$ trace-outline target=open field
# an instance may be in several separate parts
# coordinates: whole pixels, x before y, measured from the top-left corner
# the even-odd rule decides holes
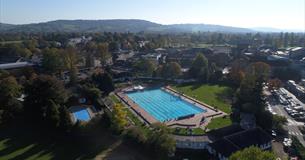
[[[227,113],[231,113],[231,108],[230,99],[233,93],[232,89],[228,87],[224,86],[214,85],[210,85],[204,84],[206,85],[183,85],[173,86],[173,88],[181,93],[185,94],[198,100],[209,105],[222,111]]]

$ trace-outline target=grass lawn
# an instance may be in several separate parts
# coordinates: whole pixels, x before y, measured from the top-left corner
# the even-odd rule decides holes
[[[1,127],[0,138],[0,160],[12,159],[13,160],[26,160],[39,159],[43,160],[60,159],[92,159],[108,148],[117,141],[120,139],[112,135],[112,134],[104,129],[98,128],[91,130],[89,136],[83,134],[75,136],[61,136],[55,132],[45,131],[36,127],[30,126],[24,123],[25,124],[15,124],[10,127]]]
[[[189,96],[194,98],[209,105],[227,113],[231,113],[231,109],[230,98],[232,96],[233,92],[231,88],[224,86],[214,85],[210,85],[204,84],[206,85],[185,85],[173,86],[173,90],[174,89]]]
[[[115,103],[120,103],[119,99],[114,95],[110,95],[111,100]]]
[[[207,128],[211,130],[214,129],[222,128],[228,126],[232,124],[232,122],[229,116],[225,116],[227,117],[220,117],[212,119],[210,123],[208,124]]]

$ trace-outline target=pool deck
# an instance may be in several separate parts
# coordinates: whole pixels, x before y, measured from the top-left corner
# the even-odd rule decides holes
[[[160,88],[163,90],[179,97],[188,102],[193,104],[197,107],[202,109],[206,111],[195,115],[192,117],[179,120],[172,120],[164,122],[162,122],[168,126],[187,128],[194,128],[201,127],[203,128],[210,122],[211,118],[220,117],[227,115],[227,114],[208,105],[190,97],[180,93],[176,91],[168,86]],[[140,117],[146,122],[149,124],[160,122],[157,120],[151,115],[147,112],[141,107],[128,97],[124,92],[131,89],[129,87],[118,92],[116,92],[116,94],[120,99],[122,101]],[[204,121],[201,120],[204,119]]]

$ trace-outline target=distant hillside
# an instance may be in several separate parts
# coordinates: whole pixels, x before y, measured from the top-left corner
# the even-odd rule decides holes
[[[231,27],[218,25],[198,24],[183,24],[163,25],[143,20],[123,20],[117,19],[119,20],[60,20],[41,23],[30,24],[20,25],[0,24],[0,32],[10,32],[14,33],[19,32],[24,32],[28,33],[33,32],[33,33],[40,32],[105,32],[142,32],[140,31],[149,32],[167,33],[192,32],[196,32],[200,31],[203,32],[207,31],[214,32],[242,32],[240,33],[249,32],[253,32],[253,30],[244,28]]]
[[[173,25],[169,25],[170,28],[174,30],[179,30],[189,32],[209,31],[212,32],[253,32],[254,30],[243,28],[234,27],[226,26],[217,25],[205,24],[175,24]]]
[[[303,30],[297,29],[280,29],[276,28],[262,27],[258,27],[254,28],[251,28],[254,30],[260,32],[304,32]]]

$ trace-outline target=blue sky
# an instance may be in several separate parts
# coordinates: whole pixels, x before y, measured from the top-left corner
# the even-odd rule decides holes
[[[305,0],[0,0],[0,22],[4,23],[21,24],[47,21],[61,19],[143,19],[163,24],[186,23],[199,23],[214,24],[243,27],[270,27],[286,29],[305,29]]]

